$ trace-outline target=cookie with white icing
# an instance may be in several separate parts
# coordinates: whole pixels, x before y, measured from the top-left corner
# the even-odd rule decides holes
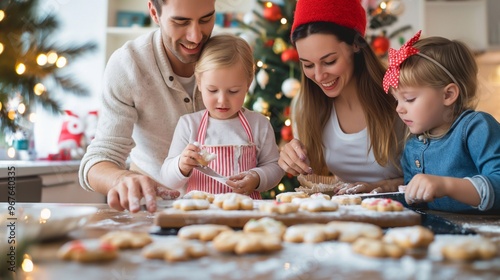
[[[245,254],[262,253],[267,253],[277,251],[282,249],[282,241],[280,236],[257,232],[247,232],[239,231],[231,232],[227,231],[220,234],[214,239],[212,244],[217,251],[227,253],[235,253],[239,255]]]
[[[184,195],[183,198],[184,199],[201,199],[209,201],[211,203],[212,203],[215,197],[214,194],[212,194],[207,192],[195,190],[192,190]]]
[[[422,226],[418,225],[416,226],[405,227],[393,228],[389,229],[384,236],[383,239],[385,242],[397,244],[401,247],[406,249],[422,247],[428,247],[430,243],[434,241],[434,233],[430,230]]]
[[[360,222],[342,221],[332,221],[326,224],[326,226],[330,230],[339,232],[338,240],[342,242],[347,242],[351,243],[355,241],[360,238],[378,239],[382,238],[383,234],[381,227],[373,224]]]
[[[300,209],[305,211],[314,212],[329,212],[338,210],[339,206],[336,202],[328,200],[320,199],[306,199],[308,200],[301,201],[300,204]]]
[[[281,202],[291,202],[293,198],[307,198],[310,196],[304,192],[285,192],[277,195],[276,196],[276,201]]]
[[[70,241],[66,243],[58,250],[57,255],[60,259],[65,260],[71,260],[86,263],[109,261],[116,259],[118,256],[118,248],[107,242],[104,242],[98,239],[84,239],[82,240],[76,240]]]
[[[248,221],[244,226],[243,229],[244,232],[258,232],[265,233],[278,236],[281,238],[285,232],[287,227],[281,222],[273,219],[269,217],[264,217],[255,221],[254,219]]]
[[[172,205],[174,209],[179,209],[185,211],[200,210],[204,210],[209,208],[210,206],[210,202],[206,200],[196,199],[180,199],[175,201],[174,201]]]
[[[357,205],[361,204],[362,200],[360,196],[358,195],[337,195],[331,197],[331,200],[336,202],[341,205]]]
[[[181,228],[178,232],[178,237],[182,239],[198,239],[202,241],[212,241],[216,236],[225,231],[234,231],[230,227],[225,225],[211,224],[201,224],[199,225],[188,225]]]
[[[339,231],[327,227],[323,224],[311,223],[309,224],[301,224],[293,225],[287,228],[283,239],[288,242],[299,243],[317,243],[330,240],[336,239],[339,235]]]
[[[385,258],[389,257],[394,258],[401,258],[405,253],[404,249],[395,244],[387,243],[381,240],[366,238],[359,238],[353,243],[351,247],[353,251],[359,254],[370,257],[379,258]]]
[[[253,210],[253,199],[248,196],[236,193],[226,193],[222,194],[217,194],[214,199],[213,204],[220,208],[224,210]]]
[[[497,247],[495,243],[488,239],[483,237],[471,236],[465,237],[460,237],[452,239],[444,243],[444,244],[441,248],[441,252],[444,258],[450,260],[459,261],[485,260],[494,258],[497,254]]]
[[[141,248],[148,244],[152,242],[152,239],[148,233],[141,232],[119,231],[111,231],[100,237],[100,241],[106,242],[120,249],[132,249]]]
[[[186,261],[199,258],[208,255],[208,251],[207,247],[203,244],[192,240],[177,240],[173,241],[169,241],[157,242],[150,244],[142,249],[142,254],[145,258],[152,259],[162,259],[169,262]]]
[[[260,204],[259,206],[259,210],[263,212],[269,213],[273,213],[284,214],[293,213],[297,212],[299,208],[298,204],[291,203],[287,203],[275,201],[273,202],[265,202]]]

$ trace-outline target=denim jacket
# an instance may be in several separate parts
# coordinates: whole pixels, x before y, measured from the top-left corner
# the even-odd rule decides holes
[[[460,212],[496,210],[500,209],[500,125],[490,114],[469,110],[464,112],[456,119],[448,133],[444,137],[437,139],[420,139],[413,134],[407,142],[401,160],[405,184],[409,183],[413,176],[419,173],[468,179],[472,182],[482,200],[476,208],[447,197],[436,199],[428,204],[429,209],[453,212]]]

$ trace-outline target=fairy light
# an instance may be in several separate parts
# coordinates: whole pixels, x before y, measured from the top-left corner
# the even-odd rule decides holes
[[[257,61],[256,65],[258,65],[256,66],[260,68],[265,64],[263,62],[259,60],[260,61]]]
[[[383,0],[380,4],[380,8],[384,10],[387,8],[387,3],[384,1]]]
[[[0,21],[2,21],[3,20],[5,16],[5,12],[2,10],[0,10]]]
[[[57,61],[58,57],[57,53],[56,53],[52,51],[47,54],[47,61],[49,64],[53,64]]]
[[[24,74],[26,70],[26,66],[22,63],[19,63],[16,67],[16,72],[19,76],[20,75]]]
[[[16,154],[16,152],[15,148],[11,147],[10,146],[7,150],[7,156],[10,158],[15,158]]]
[[[34,91],[35,95],[39,96],[43,94],[44,93],[46,89],[44,85],[41,83],[37,83],[34,87]]]
[[[289,119],[285,120],[285,124],[286,126],[290,126],[291,125],[291,121],[292,120]]]
[[[34,112],[30,114],[28,118],[30,122],[35,123],[37,121],[37,117],[36,112],[35,114]]]
[[[47,61],[48,60],[47,55],[42,53],[38,55],[36,60],[38,65],[41,66],[42,66],[46,65]]]
[[[40,215],[41,219],[45,219],[46,220],[50,218],[51,214],[51,213],[50,209],[46,208],[45,208],[41,210]]]
[[[1,111],[3,104],[2,106],[2,102],[0,102],[0,109]]]
[[[67,62],[67,59],[65,57],[61,56],[57,59],[56,64],[56,66],[59,68],[61,68],[65,66],[66,66]]]
[[[26,112],[26,107],[24,103],[20,103],[18,106],[17,110],[20,114],[24,114],[25,110]]]
[[[4,49],[4,45],[0,42],[0,54],[2,54]]]
[[[14,120],[16,116],[16,114],[15,110],[9,110],[8,114],[7,115],[10,120]]]
[[[287,24],[288,20],[286,18],[282,18],[280,21],[281,24],[283,25]]]
[[[271,8],[273,5],[273,3],[271,2],[266,2],[265,5],[267,8]]]
[[[282,193],[285,189],[285,185],[282,183],[281,182],[278,186],[278,188]]]
[[[30,256],[28,254],[24,254],[24,258],[21,266],[23,271],[26,272],[32,272],[34,268],[34,265],[32,261]]]

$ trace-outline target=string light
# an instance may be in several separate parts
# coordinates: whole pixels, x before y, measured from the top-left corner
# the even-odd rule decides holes
[[[0,109],[1,111],[3,104],[2,106],[2,102],[0,102]]]
[[[4,47],[4,46],[1,42],[0,44],[0,54],[3,53]]]
[[[3,20],[5,16],[5,12],[2,10],[0,10],[0,21],[2,21]]]
[[[24,114],[25,110],[26,112],[26,107],[24,103],[20,103],[18,106],[17,110],[20,114]]]
[[[266,2],[265,5],[267,8],[271,8],[273,5],[273,3],[271,2]]]
[[[8,114],[7,115],[10,120],[14,120],[16,116],[16,114],[15,110],[9,110]]]
[[[41,83],[37,83],[34,87],[34,93],[38,96],[42,95],[45,91],[46,90],[45,86]]]
[[[380,8],[384,10],[387,8],[387,3],[384,1],[383,0],[380,4]]]
[[[60,68],[64,67],[67,63],[67,59],[65,57],[61,56],[57,59],[56,64],[56,65],[59,69]]]
[[[265,64],[263,62],[259,60],[260,61],[257,61],[256,65],[258,65],[256,66],[260,68]]]
[[[37,121],[37,117],[36,113],[31,113],[28,118],[30,122],[35,123]]]
[[[7,150],[7,156],[10,158],[14,158],[16,156],[16,152],[15,148],[11,147],[10,146]]]
[[[36,60],[38,65],[41,66],[42,66],[46,65],[47,61],[47,55],[42,53],[38,55]]]
[[[288,23],[286,22],[288,22],[286,18],[282,18],[280,21],[281,24],[284,25]]]
[[[287,126],[290,126],[291,124],[291,120],[289,119],[287,119],[284,124]]]
[[[21,266],[23,271],[26,272],[31,272],[33,271],[34,265],[32,261],[30,256],[27,254],[25,254],[24,257],[23,261]]]
[[[278,188],[280,191],[284,191],[285,189],[285,185],[282,183],[281,182],[278,186]]]
[[[52,51],[47,54],[47,62],[51,64],[53,64],[57,61],[58,57],[57,53],[56,53]]]
[[[20,75],[24,74],[26,70],[26,66],[22,63],[19,63],[16,67],[16,72],[19,76]]]

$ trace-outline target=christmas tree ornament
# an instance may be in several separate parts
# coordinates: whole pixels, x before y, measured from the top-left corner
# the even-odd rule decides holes
[[[280,39],[279,37],[275,39],[273,46],[273,52],[276,54],[280,54],[284,52],[287,48],[288,47],[286,42],[281,38]]]
[[[265,115],[268,113],[269,107],[269,103],[266,102],[262,97],[258,97],[254,103],[252,107],[253,111],[255,111],[261,113]]]
[[[265,88],[269,82],[269,76],[267,72],[262,68],[261,69],[258,73],[257,72],[256,79],[258,84],[262,89],[266,89]]]
[[[249,93],[253,94],[257,84],[256,81],[256,80],[257,79],[253,78],[248,90]]]
[[[248,25],[252,25],[255,21],[255,16],[253,12],[248,12],[246,13],[245,13],[242,19],[244,23]]]
[[[391,14],[394,15],[398,16],[402,14],[404,11],[404,4],[400,1],[402,0],[392,0],[388,2],[387,3],[386,11]]]
[[[283,63],[294,62],[299,62],[299,57],[298,53],[295,48],[290,48],[282,52],[281,57],[281,59]]]
[[[282,127],[281,132],[281,136],[284,141],[288,142],[290,141],[294,138],[292,128],[291,126],[286,126],[286,125]]]
[[[298,92],[299,92],[301,83],[296,79],[292,77],[290,77],[283,82],[282,85],[281,89],[283,93],[286,97],[291,98],[295,97]]]
[[[280,20],[283,17],[282,14],[281,10],[279,6],[274,4],[270,2],[267,2],[264,8],[263,13],[263,17],[267,20],[271,21],[272,22]]]
[[[371,46],[376,55],[380,57],[386,55],[388,51],[390,46],[390,42],[388,38],[386,36],[382,35],[381,35],[374,38],[371,44]]]

